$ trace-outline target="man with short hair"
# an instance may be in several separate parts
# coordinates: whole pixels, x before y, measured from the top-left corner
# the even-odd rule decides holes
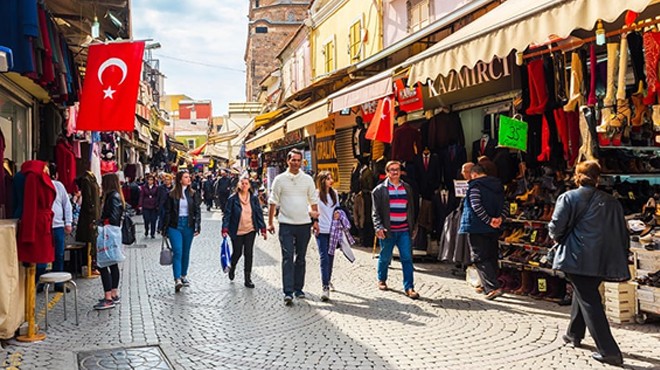
[[[398,247],[403,273],[403,281],[405,294],[412,299],[418,299],[419,295],[414,289],[412,250],[412,239],[416,233],[415,214],[412,187],[400,179],[401,173],[401,163],[397,161],[389,161],[385,167],[387,178],[372,190],[373,207],[372,212],[373,222],[377,237],[380,241],[381,250],[378,261],[378,288],[382,290],[388,290],[387,283],[388,268],[391,261],[394,245]]]
[[[303,158],[301,150],[293,149],[287,155],[288,170],[274,178],[269,199],[268,226],[268,231],[274,233],[275,229],[273,223],[276,207],[280,207],[278,218],[280,228],[279,237],[282,253],[282,274],[284,298],[284,303],[288,306],[292,304],[294,294],[298,299],[306,298],[303,290],[304,284],[306,263],[305,261],[307,249],[311,235],[310,230],[311,225],[316,235],[319,231],[318,218],[318,197],[312,177],[300,170]],[[312,212],[308,212],[311,205]]]
[[[223,212],[226,204],[231,192],[231,186],[230,179],[226,170],[221,170],[220,177],[216,180],[215,187],[215,192],[218,205]]]
[[[467,195],[463,204],[463,212],[459,229],[459,233],[468,235],[472,260],[478,272],[482,286],[486,294],[486,299],[491,300],[501,296],[503,292],[497,279],[498,269],[498,250],[499,229],[507,213],[505,205],[504,190],[500,180],[492,176],[488,176],[485,168],[478,164],[472,167],[470,174],[471,178],[468,183]]]

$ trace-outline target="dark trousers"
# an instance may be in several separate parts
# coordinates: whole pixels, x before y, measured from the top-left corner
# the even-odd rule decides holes
[[[99,268],[100,273],[103,286],[104,292],[109,292],[113,289],[117,289],[119,284],[120,276],[119,269],[117,263],[107,267]]]
[[[145,235],[150,235],[154,236],[158,220],[159,214],[160,213],[158,209],[149,209],[143,208],[143,217],[145,225]]]
[[[602,279],[597,277],[593,277],[580,275],[567,274],[567,278],[571,283],[573,287],[573,294],[571,310],[571,320],[566,333],[576,339],[582,339],[585,335],[585,329],[588,328],[590,333],[596,344],[599,353],[605,356],[621,356],[620,350],[612,335],[605,313],[600,293],[598,289]]]
[[[206,206],[208,211],[210,211],[213,205],[213,198],[211,197],[209,197],[204,199],[204,202]]]
[[[217,198],[219,203],[220,209],[224,212],[227,201],[230,194],[225,192],[220,192],[219,194],[218,192]]]
[[[249,233],[244,235],[239,235],[231,238],[233,249],[231,259],[231,267],[232,272],[236,270],[236,266],[243,254],[245,255],[244,264],[244,282],[251,282],[251,274],[253,259],[254,244],[256,235],[256,230]]]
[[[500,284],[497,279],[498,271],[498,233],[486,233],[484,234],[468,234],[468,238],[471,251],[472,260],[478,272],[482,286],[486,293],[500,288]]]
[[[285,295],[291,295],[295,292],[302,291],[304,286],[306,263],[305,259],[308,245],[311,235],[310,229],[311,225],[307,224],[300,225],[280,224],[279,239],[281,245],[282,257],[282,269],[283,291]]]

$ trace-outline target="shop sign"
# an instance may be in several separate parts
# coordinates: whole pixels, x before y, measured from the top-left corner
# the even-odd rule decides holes
[[[317,167],[317,171],[329,171],[332,175],[335,182],[335,186],[339,188],[339,174],[336,147],[336,141],[334,121],[331,119],[315,123],[316,135],[315,150]]]
[[[361,104],[362,117],[364,122],[371,122],[375,114],[378,104],[379,100],[375,100]]]
[[[423,101],[422,90],[419,84],[416,84],[415,87],[410,88],[405,86],[403,78],[395,81],[395,87],[396,97],[399,104],[400,109],[410,113],[411,112],[422,110],[424,108]]]
[[[499,119],[499,123],[498,146],[521,150],[522,151],[527,151],[528,125],[526,122],[505,116],[500,115]]]
[[[484,97],[517,89],[521,87],[519,68],[515,63],[515,54],[511,53],[507,58],[496,57],[489,63],[479,61],[472,69],[464,65],[459,71],[453,70],[446,75],[439,75],[432,84],[430,83],[422,88],[423,101],[424,109],[431,109],[474,100]]]

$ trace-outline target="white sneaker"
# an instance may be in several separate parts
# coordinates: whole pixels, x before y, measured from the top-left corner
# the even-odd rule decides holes
[[[182,283],[181,279],[176,279],[175,282],[175,292],[178,293],[181,289],[183,287],[183,283]]]
[[[328,288],[324,288],[321,297],[321,301],[326,302],[330,300],[330,289]]]

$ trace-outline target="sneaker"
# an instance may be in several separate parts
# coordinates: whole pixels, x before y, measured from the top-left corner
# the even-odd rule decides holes
[[[113,303],[118,304],[122,303],[121,302],[120,296],[114,296],[112,297]]]
[[[175,282],[175,292],[178,293],[181,289],[183,287],[183,283],[182,283],[181,279],[176,279]]]
[[[415,290],[411,288],[411,289],[406,290],[405,295],[414,300],[419,299],[420,297],[420,296]]]
[[[305,299],[306,297],[304,292],[302,291],[298,291],[294,292],[295,297],[299,299]]]
[[[92,307],[96,310],[104,310],[108,309],[115,308],[115,303],[111,300],[106,300],[104,299]]]
[[[328,288],[324,288],[321,297],[321,301],[326,302],[330,300],[330,289]]]
[[[335,292],[335,288],[333,284],[331,283],[329,283],[329,289],[331,292]]]
[[[504,293],[505,292],[501,289],[497,289],[488,293],[485,298],[487,300],[493,300],[498,297],[502,296]]]
[[[293,297],[290,295],[285,295],[284,298],[284,303],[287,307],[288,306],[292,305],[293,301]]]
[[[187,277],[182,276],[181,278],[181,282],[184,287],[188,287],[190,286],[190,282],[189,281],[187,278]]]

